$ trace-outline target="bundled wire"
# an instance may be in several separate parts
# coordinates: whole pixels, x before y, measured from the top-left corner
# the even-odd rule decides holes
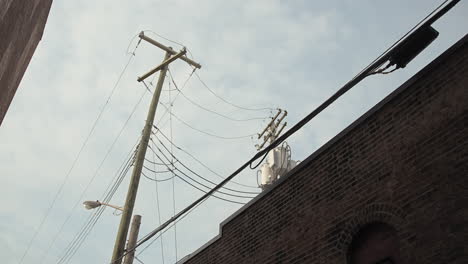
[[[382,66],[385,62],[389,60],[389,55],[407,35],[414,31],[416,27],[424,22],[423,26],[432,24],[434,22],[460,1],[461,0],[454,0],[441,9],[441,8],[447,1],[444,2],[429,15],[420,22],[400,39],[358,74],[343,86],[330,97],[311,112],[291,128],[265,148],[257,153],[251,158],[215,187],[208,191],[202,196],[183,209],[177,214],[139,240],[133,248],[128,249],[126,253],[121,256],[122,259],[129,252],[133,251],[152,238],[172,224],[183,217],[211,196],[246,168],[259,159],[267,155],[269,151],[278,146],[288,138],[295,133],[326,108],[334,102],[345,93],[352,88],[371,73]],[[440,10],[429,19],[427,18],[437,11],[435,10]]]
[[[213,187],[208,186],[201,182],[195,179],[186,173],[175,166],[174,165],[173,174],[176,171],[183,175],[183,177],[182,177],[178,174],[176,174],[180,179],[187,183],[189,183],[184,179],[187,178],[189,179],[193,182],[209,190]],[[166,163],[167,168],[170,170],[172,169],[169,167],[170,163],[170,158],[158,147],[154,143],[154,141],[150,140],[153,144],[154,148],[158,150],[159,154],[155,152],[151,147],[151,149],[156,156],[161,162]],[[254,198],[254,196],[248,196],[242,195],[242,193],[252,193],[250,192],[244,192],[231,189],[227,188],[221,188],[235,193],[241,193],[241,194],[241,195],[229,193],[230,192],[218,190],[217,193],[222,194],[233,197],[241,198],[250,199]],[[205,178],[201,177],[202,179],[211,183],[216,186],[216,183],[212,182]],[[206,192],[201,189],[196,187],[199,190],[204,192]],[[165,158],[163,159],[158,155],[161,155]],[[194,185],[190,184],[193,187],[195,187]],[[178,163],[182,164],[180,161]],[[200,175],[195,175],[198,176]],[[256,194],[258,193],[253,193]]]
[[[190,157],[202,166],[215,175],[224,180],[225,178],[202,162],[193,155],[187,151],[178,146],[169,139],[159,128],[154,125],[153,126],[156,131],[152,131],[152,132],[156,137],[158,133],[162,135],[170,144]],[[258,189],[259,187],[247,185],[234,181],[230,182],[236,185],[249,188]]]
[[[170,152],[168,148],[155,134],[155,137],[161,145],[175,160],[177,162],[184,167],[184,168],[203,180],[215,186],[218,184],[202,176],[191,169],[178,159],[174,154]],[[248,194],[252,194],[256,195],[260,193],[258,192],[244,191],[233,189],[227,187],[223,187],[220,189],[223,189],[234,192]],[[155,141],[151,140],[153,144],[154,145],[155,145]],[[181,171],[175,167],[176,168],[175,170]],[[158,150],[160,150],[159,147]]]
[[[78,232],[66,248],[62,256],[58,260],[57,264],[68,263],[79,249],[95,225],[106,208],[105,206],[101,206],[87,219],[85,223]],[[133,164],[135,155],[138,147],[134,146],[127,157],[126,160],[117,171],[116,175],[106,189],[101,200],[105,203],[108,203],[112,198],[128,172]]]

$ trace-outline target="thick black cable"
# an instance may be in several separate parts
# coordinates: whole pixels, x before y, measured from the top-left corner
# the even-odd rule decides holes
[[[433,23],[435,20],[432,19],[428,20],[426,20],[430,17],[449,1],[450,0],[446,0],[443,2],[426,16],[421,20],[401,37],[394,43],[388,48],[379,56],[360,72],[357,75],[361,74],[369,69],[372,64],[373,68],[372,70],[379,68],[383,63],[379,64],[375,64],[376,61],[381,59],[383,56],[388,55],[389,51],[397,45],[410,34],[415,31],[418,27],[420,28]],[[456,4],[460,1],[458,0],[454,0],[441,11],[437,17],[438,18],[445,13]]]
[[[371,63],[365,70],[361,72],[342,87],[338,91],[294,126],[264,149],[260,151],[214,188],[209,191],[204,195],[196,200],[191,204],[183,209],[178,214],[171,218],[148,234],[142,239],[132,248],[127,251],[128,252],[134,251],[137,248],[150,239],[193,208],[198,205],[228,182],[253,162],[277,146],[301,128],[328,106],[349,90],[367,76],[370,72],[384,63],[387,59],[383,54],[378,59]],[[448,8],[444,8],[441,12],[445,13],[456,4],[460,0],[455,0],[450,3],[452,5]],[[428,20],[432,23],[436,20]],[[390,49],[387,53],[389,53],[394,49]],[[122,255],[122,259],[128,253]],[[441,15],[436,14],[435,16],[440,17]]]

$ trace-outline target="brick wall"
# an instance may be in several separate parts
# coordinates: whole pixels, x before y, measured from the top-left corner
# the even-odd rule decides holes
[[[383,223],[395,229],[402,263],[468,263],[468,54],[467,35],[465,37],[395,91],[380,103],[312,155],[269,190],[259,196],[222,223],[220,235],[180,262],[189,263],[348,263],[348,250],[353,238],[364,225],[375,222]]]
[[[41,39],[50,8],[52,0],[30,0],[26,1],[14,0],[0,0],[0,126],[11,102],[32,56],[38,43]]]

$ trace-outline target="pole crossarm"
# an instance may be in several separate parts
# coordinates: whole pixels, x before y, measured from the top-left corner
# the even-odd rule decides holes
[[[174,55],[178,52],[174,51],[171,47],[168,47],[152,39],[145,35],[144,34],[143,30],[139,35],[140,39],[142,39],[162,49],[168,53],[172,55]],[[201,65],[185,56],[183,56],[179,58],[184,61],[198,69],[202,68],[201,67]]]
[[[186,54],[186,48],[184,47],[180,52],[175,55],[164,61],[159,65],[142,76],[137,79],[138,82],[140,82],[144,80],[153,74],[167,66],[167,65],[180,58]]]

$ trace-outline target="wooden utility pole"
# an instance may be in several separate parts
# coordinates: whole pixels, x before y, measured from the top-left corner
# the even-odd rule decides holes
[[[140,226],[141,222],[141,216],[139,215],[134,215],[133,217],[132,224],[130,230],[129,237],[126,249],[132,249],[135,247],[137,240]],[[131,250],[131,251],[126,253],[128,254],[126,255],[124,260],[124,264],[133,264],[133,262],[135,254],[135,250]]]
[[[138,37],[166,51],[165,57],[162,63],[158,66],[138,79],[139,82],[143,81],[156,72],[160,70],[160,73],[147,116],[145,125],[136,155],[135,164],[132,174],[120,223],[116,239],[112,256],[111,264],[120,264],[123,258],[125,243],[135,202],[142,170],[147,148],[151,133],[157,107],[169,64],[179,58],[185,61],[196,68],[200,68],[201,65],[185,57],[186,50],[184,49],[178,53],[170,47],[167,47],[146,36],[142,31]]]
[[[278,113],[274,116],[270,122],[260,134],[258,134],[258,139],[259,139],[266,133],[267,133],[264,137],[264,142],[260,145],[256,145],[257,149],[257,150],[261,150],[267,142],[271,143],[275,141],[276,139],[281,133],[284,128],[287,124],[287,122],[283,123],[283,124],[278,132],[277,130],[283,119],[287,116],[287,112],[286,110],[278,109]],[[276,121],[276,120],[281,113],[283,113],[283,114],[280,119]]]

